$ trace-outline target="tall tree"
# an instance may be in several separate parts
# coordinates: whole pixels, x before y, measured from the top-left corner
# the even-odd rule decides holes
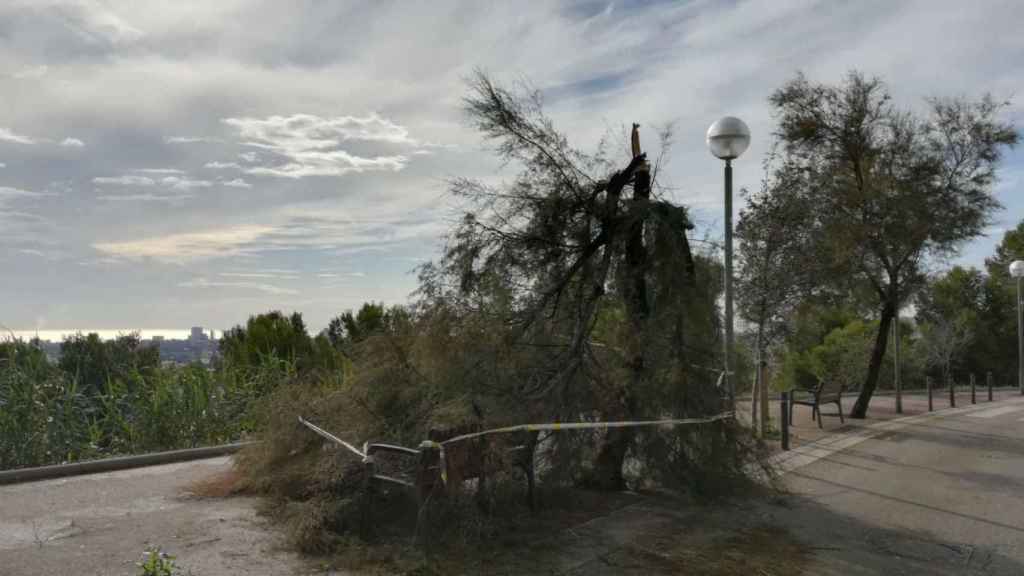
[[[331,319],[324,333],[334,347],[344,354],[351,355],[352,346],[364,340],[372,334],[385,328],[389,321],[389,316],[393,313],[385,309],[384,305],[371,302],[366,302],[355,312],[348,310],[336,317]]]
[[[997,118],[1004,105],[987,96],[977,101],[936,98],[927,100],[929,114],[921,115],[895,107],[882,81],[852,71],[840,85],[814,84],[800,74],[769,97],[779,120],[778,132],[788,161],[800,167],[803,183],[814,204],[817,234],[815,242],[828,262],[871,288],[880,319],[867,375],[850,416],[863,419],[876,386],[892,322],[901,304],[922,284],[925,264],[930,257],[951,254],[964,242],[981,234],[999,204],[991,194],[997,167],[1005,148],[1016,144],[1019,136],[1013,126]]]
[[[95,333],[83,334],[77,333],[66,338],[61,342],[60,351],[59,368],[70,377],[77,380],[81,390],[88,395],[102,394],[109,380],[127,380],[129,375],[137,373],[148,377],[159,365],[159,350],[155,345],[143,346],[137,333],[123,334],[112,340],[104,341]]]
[[[672,372],[667,365],[655,365],[650,359],[655,346],[672,351],[678,361],[687,344],[686,286],[693,285],[694,263],[686,233],[691,226],[686,209],[656,196],[657,163],[652,167],[640,149],[638,128],[634,125],[631,152],[618,164],[604,154],[587,155],[574,149],[543,113],[539,92],[512,93],[480,72],[472,79],[466,105],[471,120],[494,144],[499,157],[523,168],[518,177],[506,187],[493,187],[475,180],[454,180],[451,191],[472,206],[450,238],[441,263],[423,269],[423,296],[444,298],[478,310],[502,310],[520,343],[550,350],[547,363],[532,366],[517,393],[552,417],[572,418],[595,413],[606,420],[637,417],[643,391],[650,389],[652,374]],[[590,482],[604,488],[623,488],[623,461],[635,438],[632,432],[620,430],[606,434],[594,460]],[[624,316],[616,347],[593,342],[595,326],[616,313]],[[626,367],[626,378],[611,377],[600,359],[613,355]]]
[[[322,334],[313,339],[308,333],[302,315],[296,311],[287,316],[278,311],[272,311],[250,317],[244,326],[236,326],[224,333],[219,344],[221,356],[228,366],[244,369],[256,367],[268,359],[289,361],[301,374],[314,370],[339,371],[341,366],[340,356],[331,343],[327,335]]]

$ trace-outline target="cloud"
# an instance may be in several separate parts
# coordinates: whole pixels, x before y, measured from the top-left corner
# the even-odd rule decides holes
[[[252,188],[252,185],[240,178],[237,178],[232,180],[222,182],[222,186],[241,188]]]
[[[141,169],[134,169],[133,172],[152,174],[184,174],[184,170],[173,168],[143,168]]]
[[[203,188],[212,186],[213,182],[206,180],[193,180],[176,176],[168,176],[161,179],[161,184],[177,190],[189,190],[195,188]]]
[[[200,277],[189,281],[179,283],[178,287],[195,288],[228,288],[252,290],[274,295],[292,295],[300,293],[297,289],[284,288],[269,284],[253,282],[235,282],[211,281],[204,277]]]
[[[211,142],[216,141],[203,137],[197,137],[177,136],[172,137],[168,137],[166,140],[167,143],[174,144],[201,143],[202,142]]]
[[[81,140],[76,138],[68,137],[61,141],[59,145],[63,147],[84,147],[85,143]]]
[[[403,170],[409,159],[402,154],[382,155],[369,157],[359,156],[341,148],[343,144],[356,141],[415,146],[418,142],[411,138],[406,128],[376,114],[364,117],[342,116],[325,118],[309,114],[296,114],[291,116],[271,116],[263,119],[246,117],[223,119],[224,123],[237,129],[243,144],[269,151],[283,158],[285,162],[269,166],[255,166],[242,168],[246,173],[298,179],[309,176],[340,176],[351,172]]]
[[[21,135],[7,128],[0,127],[0,141],[4,141],[28,145],[35,144],[34,140],[26,136]]]
[[[238,154],[239,158],[249,163],[255,163],[258,158],[258,154],[255,152],[243,152]]]
[[[56,194],[52,192],[38,192],[12,187],[0,186],[0,202],[10,199],[23,198],[36,198],[52,196],[56,196]]]
[[[100,195],[96,197],[96,200],[118,202],[133,202],[137,201],[144,202],[163,202],[172,203],[195,197],[190,194],[168,195],[163,195],[148,193],[141,193],[139,194],[109,195]]]
[[[213,169],[226,169],[230,168],[235,169],[243,169],[238,163],[232,162],[225,162],[213,161],[205,164],[203,167]]]
[[[98,251],[107,255],[136,260],[148,258],[163,262],[178,264],[196,260],[204,260],[235,255],[244,251],[245,247],[261,237],[274,231],[272,227],[264,226],[241,225],[236,227],[210,231],[182,233],[116,242],[101,242],[91,245]]]
[[[156,184],[156,181],[149,177],[129,174],[113,177],[96,177],[91,180],[95,184],[110,184],[128,186],[152,186]]]
[[[195,180],[174,174],[185,174],[181,171],[176,169],[139,169],[134,171],[158,175],[163,174],[173,174],[165,176],[158,181],[150,177],[137,174],[126,174],[114,177],[96,177],[91,181],[95,184],[111,184],[125,186],[139,186],[150,187],[158,184],[173,189],[186,191],[195,188],[203,188],[212,186],[213,182],[206,180]],[[137,195],[140,199],[145,195]]]
[[[0,168],[6,168],[6,163],[0,162]]]
[[[295,280],[299,279],[298,272],[294,270],[286,270],[268,269],[266,270],[251,272],[224,272],[218,273],[218,276],[224,277],[235,278],[266,279]]]
[[[32,79],[39,78],[47,74],[49,68],[45,65],[40,65],[36,66],[32,66],[24,68],[19,71],[12,74],[12,77],[16,79]]]

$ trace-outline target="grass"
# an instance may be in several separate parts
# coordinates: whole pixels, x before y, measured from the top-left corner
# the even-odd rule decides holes
[[[0,470],[72,462],[112,456],[219,444],[237,440],[254,430],[257,424],[254,407],[265,392],[287,378],[288,369],[274,362],[241,371],[226,368],[212,371],[200,366],[178,366],[160,367],[111,376],[99,387],[84,387],[75,374],[69,374],[33,354],[37,353],[26,343],[0,343],[0,427]]]

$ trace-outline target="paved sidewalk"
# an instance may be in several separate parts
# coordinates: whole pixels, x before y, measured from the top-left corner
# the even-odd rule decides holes
[[[895,407],[895,396],[890,393],[874,394],[865,419],[851,419],[848,415],[856,400],[856,393],[844,394],[842,401],[844,412],[845,424],[841,423],[834,404],[822,407],[823,416],[822,429],[811,418],[811,408],[807,406],[796,406],[793,412],[793,421],[790,427],[791,448],[818,441],[838,432],[849,433],[886,421],[928,413],[927,397],[924,390],[904,391],[902,399],[903,413],[897,413]],[[947,388],[933,390],[933,407],[936,412],[951,407]],[[1000,388],[993,391],[993,402],[998,403],[1004,400],[1023,397],[1016,388]],[[780,413],[778,394],[773,392],[769,410],[772,428],[778,432]],[[957,387],[956,408],[972,406],[969,386]],[[749,398],[741,398],[737,403],[737,412],[743,422],[749,422],[751,409]],[[976,390],[976,402],[973,406],[988,405],[987,388],[980,386]]]

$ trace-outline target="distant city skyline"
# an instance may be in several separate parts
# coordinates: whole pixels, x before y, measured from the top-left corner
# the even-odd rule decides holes
[[[0,334],[0,340],[13,334],[16,339],[29,340],[38,336],[41,340],[55,342],[62,341],[65,336],[70,336],[79,333],[85,334],[94,333],[98,334],[101,339],[107,340],[115,338],[120,335],[138,331],[142,340],[150,340],[157,336],[169,340],[185,340],[189,338],[191,331],[191,327],[182,329],[77,329],[19,330],[3,330]],[[204,326],[204,333],[209,336],[212,331],[217,339],[222,336],[224,330],[211,329]]]

